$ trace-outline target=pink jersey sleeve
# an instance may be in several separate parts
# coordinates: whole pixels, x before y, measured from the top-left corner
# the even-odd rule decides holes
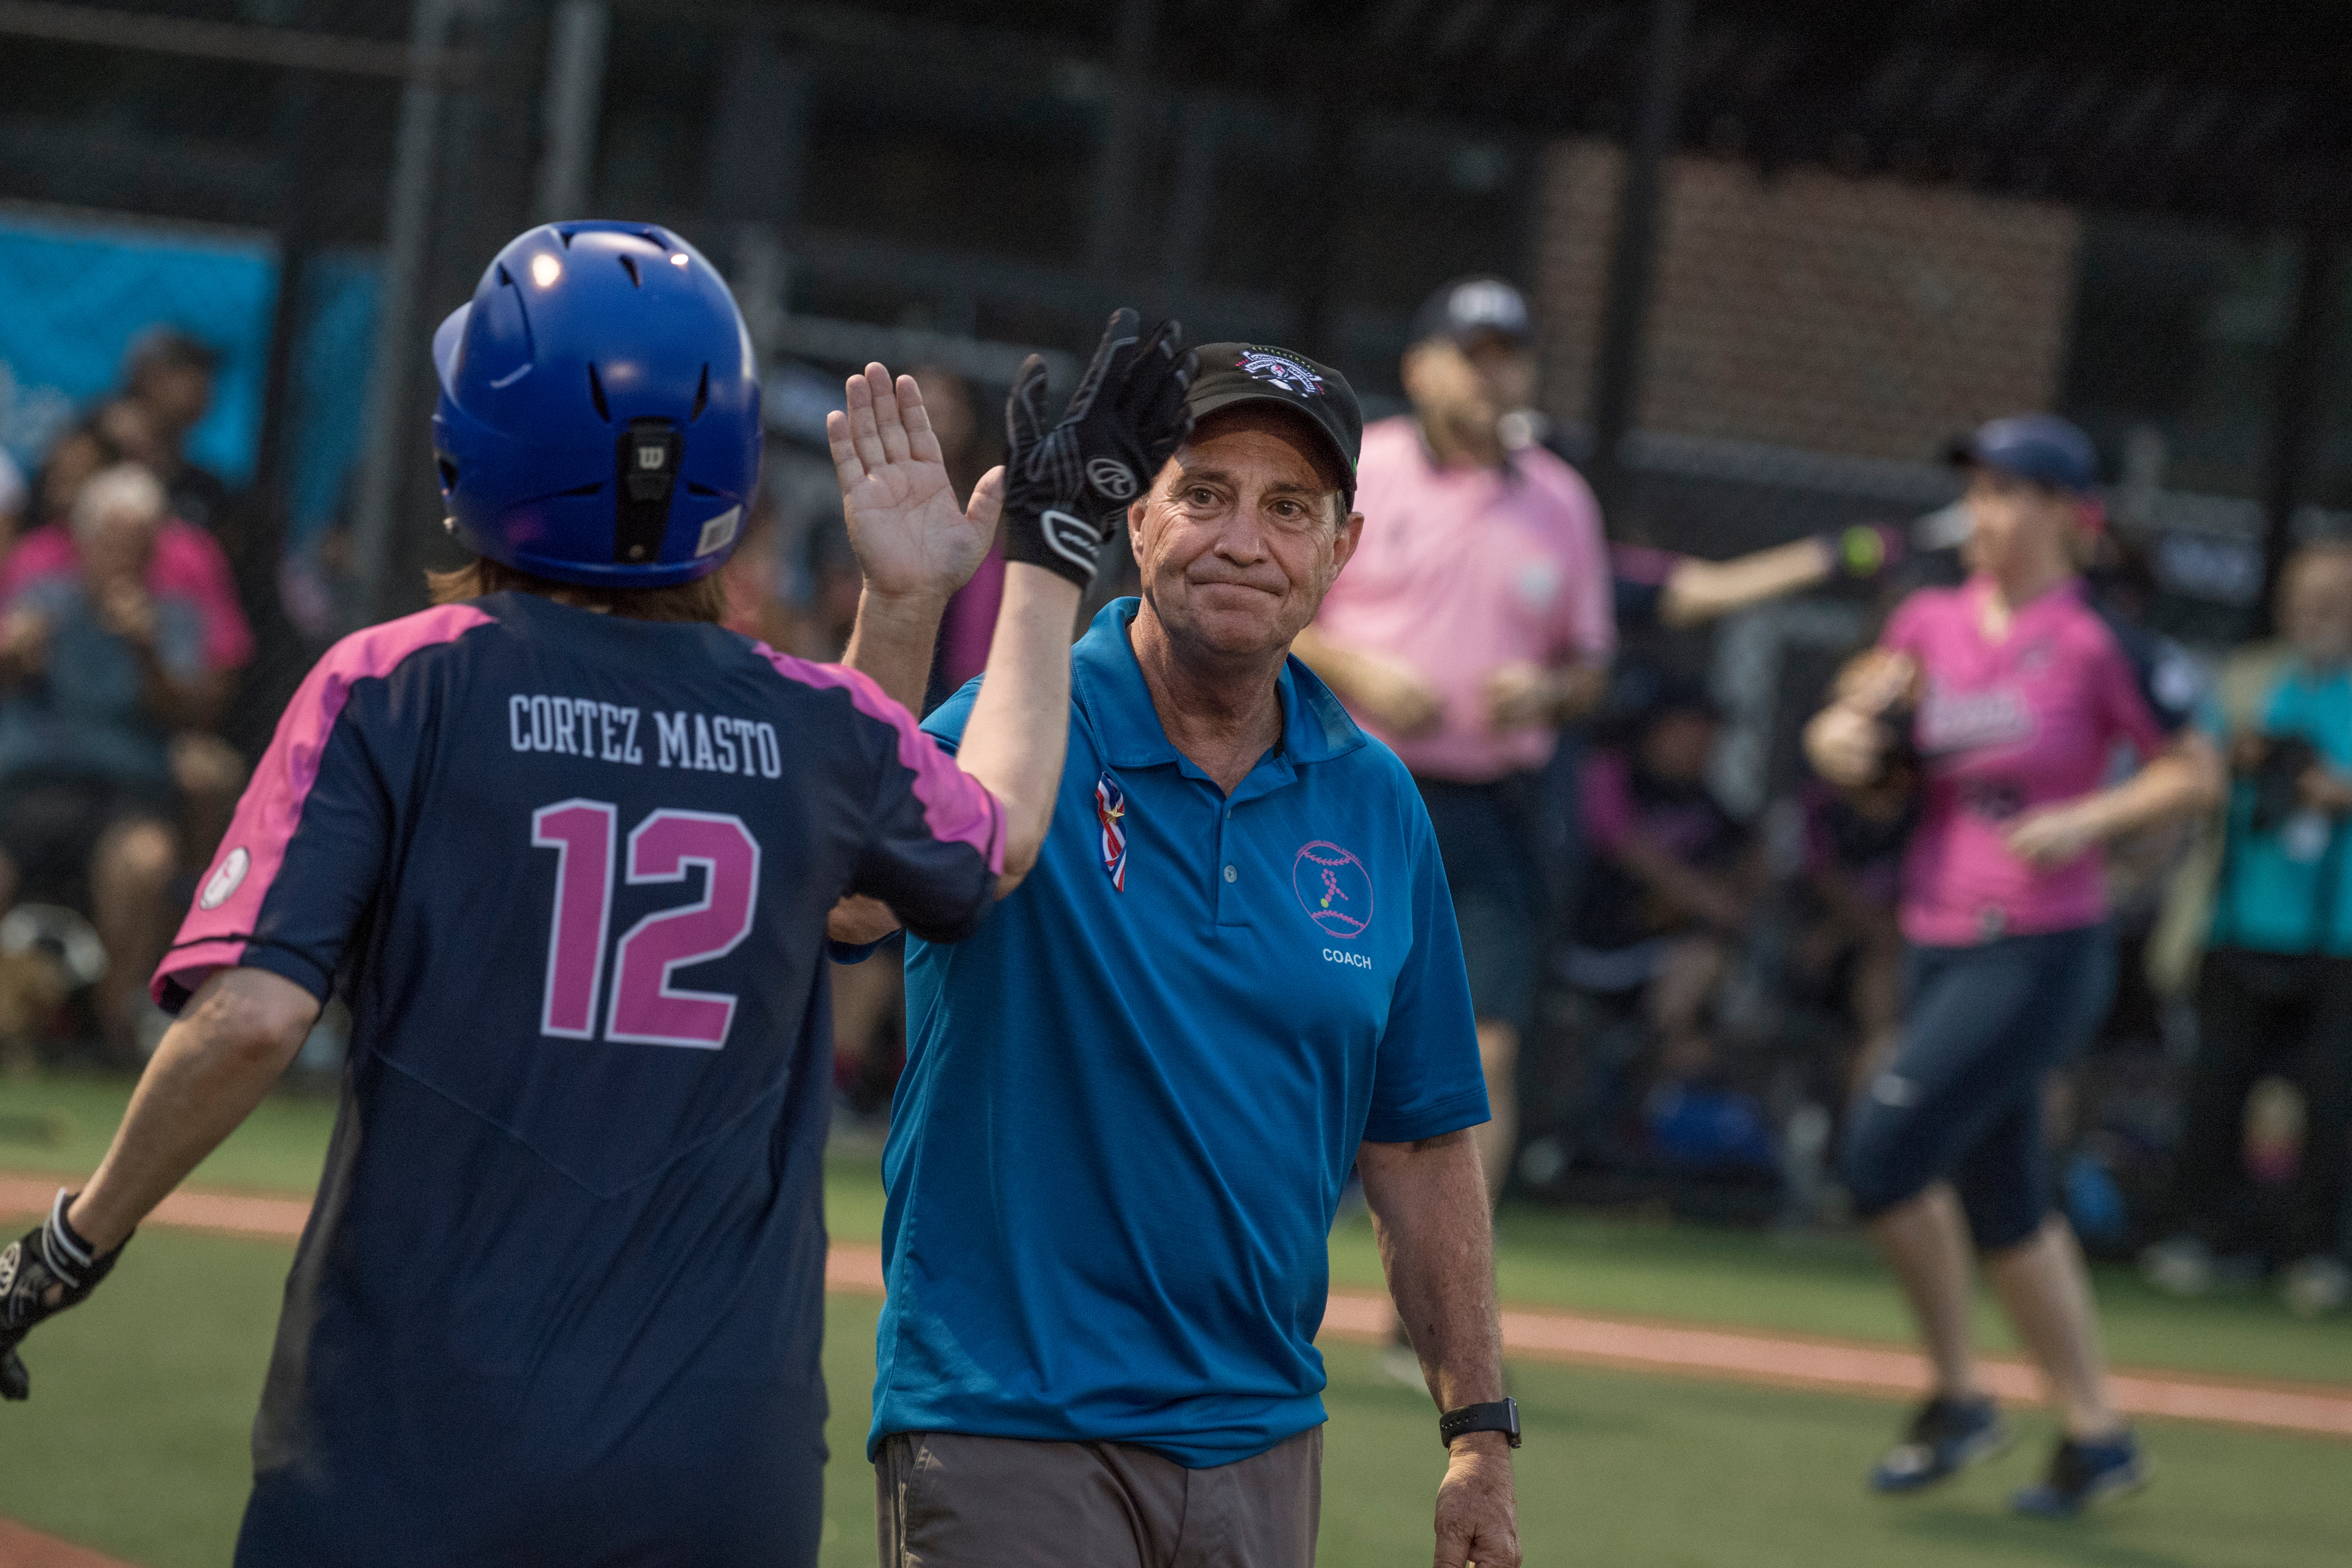
[[[846,666],[815,663],[783,655],[761,643],[755,646],[782,677],[814,687],[845,689],[857,713],[887,725],[894,731],[898,760],[910,776],[911,789],[931,837],[940,844],[964,844],[982,853],[992,875],[1003,874],[1005,828],[1002,805],[980,782],[961,771],[952,757],[919,728],[911,715],[866,675]]]
[[[268,939],[265,910],[286,868],[290,846],[318,804],[314,793],[330,744],[355,685],[385,676],[413,654],[458,637],[494,618],[470,603],[439,606],[354,633],[329,650],[298,689],[241,799],[206,879],[149,988],[154,1001],[174,1014],[216,969],[241,966],[268,967],[325,997],[333,964],[288,953]],[[379,847],[373,790],[353,787],[329,806],[338,822],[317,836],[325,846],[307,872],[341,908],[336,942],[362,911],[374,884],[360,868],[373,864]]]

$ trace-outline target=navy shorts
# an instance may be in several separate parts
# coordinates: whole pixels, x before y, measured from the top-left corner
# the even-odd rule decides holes
[[[1895,1056],[1858,1093],[1847,1121],[1841,1173],[1865,1218],[1906,1203],[1938,1179],[1951,1182],[1966,1211],[1975,1244],[1981,1251],[1999,1252],[2031,1238],[2051,1210],[2053,1180],[2042,1136],[2042,1095],[2046,1073],[2068,1061],[2093,1037],[2112,999],[2116,973],[2113,936],[2105,924],[2056,932],[2014,936],[1965,948],[1911,945],[1906,953],[1904,1026]]]
[[[1470,784],[1416,778],[1440,850],[1461,936],[1475,1016],[1480,1022],[1501,1021],[1525,1031],[1531,1021],[1547,902],[1547,878],[1538,825],[1543,796],[1540,774],[1517,774],[1490,783]]]

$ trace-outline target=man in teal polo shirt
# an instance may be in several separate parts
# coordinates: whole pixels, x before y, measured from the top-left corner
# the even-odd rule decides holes
[[[1361,414],[1338,373],[1283,350],[1226,343],[1200,349],[1188,438],[1125,512],[1144,592],[1105,607],[1075,650],[1069,763],[1039,865],[966,944],[908,943],[908,1058],[885,1158],[887,1300],[881,1326],[873,1433],[885,1564],[1307,1568],[1319,1506],[1322,1363],[1312,1342],[1327,1305],[1327,1235],[1351,1165],[1360,1171],[1396,1299],[1436,1400],[1450,1460],[1436,1500],[1436,1563],[1510,1568],[1519,1561],[1509,1470],[1517,1415],[1503,1393],[1486,1196],[1470,1128],[1488,1118],[1461,945],[1433,835],[1410,774],[1287,650],[1354,550],[1363,521],[1351,504]],[[970,712],[977,681],[932,714],[925,728],[952,747]],[[920,668],[923,650],[869,640],[856,657],[878,669]],[[871,942],[888,923],[845,908],[835,936]],[[1019,486],[1024,389],[1015,388],[1013,487]]]

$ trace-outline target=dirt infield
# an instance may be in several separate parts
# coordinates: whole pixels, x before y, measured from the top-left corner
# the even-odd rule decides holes
[[[31,1530],[0,1517],[0,1568],[131,1568],[128,1564],[64,1541]]]
[[[1774,1335],[1507,1307],[1501,1317],[1505,1346],[1514,1356],[1821,1391],[1912,1397],[1927,1389],[1927,1371],[1922,1357],[1906,1348],[1859,1342]],[[2208,1379],[2168,1373],[2118,1371],[2113,1383],[2117,1403],[2128,1414],[2352,1438],[2352,1390],[2341,1386]],[[309,1207],[301,1199],[185,1191],[164,1200],[151,1222],[230,1234],[291,1239],[299,1234]],[[1329,1300],[1323,1333],[1355,1340],[1385,1338],[1391,1310],[1384,1296],[1336,1290]],[[878,1296],[884,1288],[881,1255],[872,1245],[835,1244],[826,1265],[829,1289]],[[2021,1363],[1994,1360],[1982,1367],[1990,1392],[2015,1403],[2040,1403],[2043,1393],[2038,1373]],[[0,1215],[45,1210],[57,1188],[53,1182],[0,1173]],[[5,1537],[0,1537],[0,1568],[8,1568]]]

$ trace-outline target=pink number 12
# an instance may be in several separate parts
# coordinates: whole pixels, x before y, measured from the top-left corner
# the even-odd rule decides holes
[[[704,869],[703,895],[698,902],[646,915],[619,939],[602,1037],[608,1041],[715,1049],[724,1045],[739,999],[730,994],[677,989],[671,983],[675,971],[721,957],[740,945],[751,929],[759,879],[761,847],[739,816],[665,808],[649,814],[627,837],[626,880],[632,885],[685,881],[690,866]],[[581,1039],[597,1038],[596,1016],[611,923],[617,807],[608,803],[574,798],[541,808],[532,816],[532,844],[559,852],[541,1026],[545,1035]]]

